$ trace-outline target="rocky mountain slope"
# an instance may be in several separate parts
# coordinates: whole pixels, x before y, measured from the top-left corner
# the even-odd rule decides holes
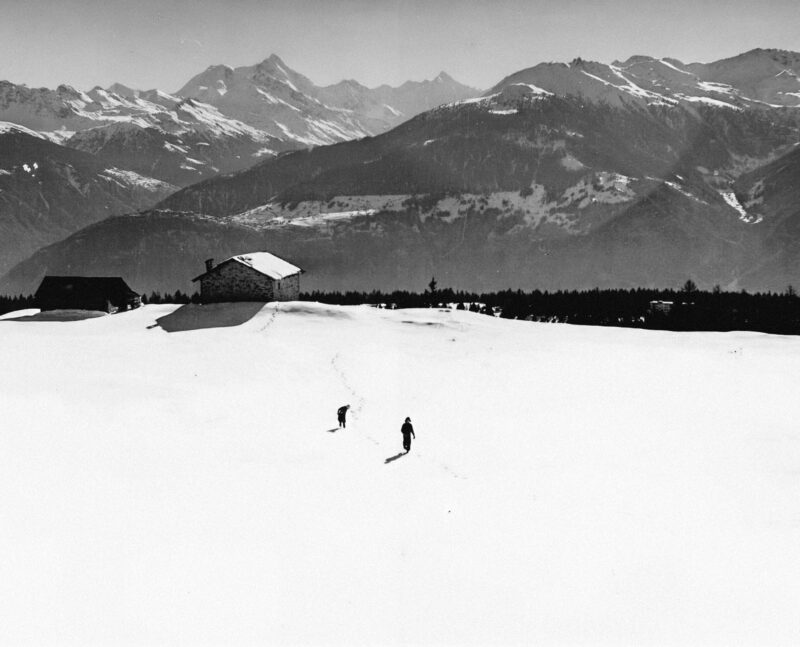
[[[760,256],[750,269],[748,282],[756,284],[769,283],[775,285],[770,277],[779,276],[785,277],[785,284],[800,285],[800,144],[789,153],[764,166],[739,177],[734,185],[735,195],[741,206],[763,231],[764,244]]]
[[[472,289],[679,285],[689,277],[703,287],[719,284],[730,289],[782,289],[798,280],[797,218],[792,203],[798,178],[797,145],[800,140],[800,112],[794,98],[798,54],[756,49],[739,57],[703,66],[641,56],[609,65],[578,60],[568,64],[542,64],[509,76],[481,97],[454,102],[426,112],[382,135],[288,154],[229,176],[209,179],[175,193],[157,207],[168,212],[177,233],[183,214],[201,214],[218,222],[213,238],[224,248],[234,226],[243,226],[261,237],[251,240],[310,270],[303,285],[313,289],[422,288],[434,273],[441,284]],[[44,270],[80,262],[80,246],[66,241],[15,270],[13,285],[34,281]],[[141,271],[149,256],[134,235],[113,253],[131,271]],[[199,266],[202,256],[187,246],[179,250],[187,265]],[[182,285],[183,276],[173,276],[171,290]],[[164,277],[153,275],[151,284],[161,286]]]
[[[0,272],[4,272],[42,246],[52,243],[85,226],[113,215],[137,211],[147,207],[174,191],[176,187],[131,171],[108,166],[91,154],[58,145],[33,132],[15,125],[0,122]]]

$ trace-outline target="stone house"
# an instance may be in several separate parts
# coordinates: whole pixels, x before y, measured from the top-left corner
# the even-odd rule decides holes
[[[299,297],[300,287],[300,275],[303,270],[280,258],[267,252],[255,252],[234,256],[214,266],[212,258],[206,261],[206,272],[191,280],[200,282],[200,299],[202,303],[245,301],[282,301],[295,300]]]
[[[70,309],[102,311],[110,313],[132,309],[141,306],[141,297],[129,287],[121,277],[50,276],[45,276],[34,296],[36,304],[42,311]]]

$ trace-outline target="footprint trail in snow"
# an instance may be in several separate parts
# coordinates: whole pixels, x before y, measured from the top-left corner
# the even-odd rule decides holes
[[[351,385],[344,370],[339,366],[340,353],[336,353],[331,360],[331,364],[333,368],[338,375],[340,380],[347,391],[353,396],[354,400],[357,404],[351,408],[355,414],[359,413],[363,408],[365,404],[365,400]],[[441,463],[438,466],[454,478],[461,479],[467,478],[457,473],[445,464]],[[377,446],[383,446],[384,443],[376,439],[367,432],[366,438],[371,442]],[[419,461],[430,462],[424,457],[424,453],[416,452],[411,452],[410,455],[415,456]],[[387,464],[394,461],[385,461]]]

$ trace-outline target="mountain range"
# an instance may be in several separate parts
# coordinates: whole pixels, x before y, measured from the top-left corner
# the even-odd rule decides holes
[[[318,87],[273,55],[256,66],[233,69],[214,65],[173,95],[159,90],[140,91],[115,83],[107,89],[96,87],[84,93],[63,84],[54,90],[0,82],[0,220],[5,235],[0,242],[0,274],[38,249],[103,218],[148,208],[171,192],[206,177],[246,169],[255,162],[291,150],[376,134],[438,103],[479,94],[442,73],[433,81],[409,82],[397,88],[384,86],[371,90],[352,81],[325,88]],[[202,84],[221,70],[228,83],[228,91],[216,83],[214,92],[204,92]],[[37,164],[36,181],[22,169]],[[399,108],[385,103],[392,100]]]
[[[351,80],[321,88],[290,68],[275,54],[257,65],[233,69],[224,65],[212,66],[172,94],[159,90],[139,91],[116,82],[106,89],[96,87],[84,93],[64,84],[53,90],[44,88],[34,89],[0,80],[0,119],[39,132],[57,143],[98,155],[106,162],[183,187],[211,175],[245,169],[264,157],[273,157],[282,152],[378,134],[408,118],[439,104],[480,94],[477,90],[461,85],[443,73],[432,81],[408,82],[397,88],[383,86],[371,90]]]
[[[215,176],[181,189],[142,214],[103,221],[37,253],[6,276],[0,285],[14,291],[29,289],[44,273],[91,266],[92,271],[135,276],[141,289],[187,289],[205,255],[219,257],[249,249],[267,248],[308,270],[303,284],[310,289],[422,288],[434,274],[441,285],[472,289],[676,286],[691,277],[699,286],[778,290],[797,280],[800,269],[798,186],[800,167],[800,54],[776,50],[755,50],[708,65],[642,56],[607,64],[576,59],[569,63],[543,63],[507,76],[482,95],[449,101],[409,119],[384,134],[278,155],[238,172]],[[212,68],[180,90],[234,120],[238,86],[259,75],[256,68]],[[335,89],[342,97],[348,83],[319,90],[314,99],[327,105]],[[305,80],[285,70],[287,83],[307,97]],[[160,241],[166,236],[176,243],[169,254]],[[107,253],[90,258],[83,250],[103,248]],[[269,69],[282,67],[280,60],[267,60]]]

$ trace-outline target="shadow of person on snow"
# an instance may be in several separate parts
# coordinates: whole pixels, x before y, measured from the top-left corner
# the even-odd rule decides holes
[[[238,326],[252,319],[264,306],[266,302],[261,301],[247,302],[215,303],[202,305],[196,304],[185,304],[171,313],[157,319],[155,324],[149,328],[157,326],[169,333],[211,328]]]
[[[406,455],[406,451],[403,451],[394,456],[385,459],[385,464],[387,464],[397,460],[398,459]]]
[[[330,433],[335,433],[341,429],[337,427],[337,428],[328,429],[327,432]]]

